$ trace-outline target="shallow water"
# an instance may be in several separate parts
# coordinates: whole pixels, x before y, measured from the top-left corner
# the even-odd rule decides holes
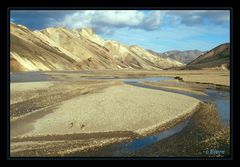
[[[50,76],[40,72],[16,72],[18,73],[11,74],[10,77],[10,81],[11,83],[24,82],[28,82],[49,81],[51,80],[51,77]]]
[[[195,94],[194,93],[184,92],[180,90],[171,90],[162,88],[158,88],[141,84],[142,81],[147,81],[151,80],[153,82],[164,80],[172,79],[173,78],[165,77],[152,77],[151,79],[147,78],[143,79],[125,80],[124,79],[125,83],[136,86],[153,89],[162,90],[170,92],[182,94],[196,98],[202,101],[210,102],[214,102],[216,105],[218,113],[219,111],[220,117],[222,122],[228,124],[230,123],[230,95],[229,91],[216,90],[212,89],[206,89],[205,92],[207,96]],[[136,139],[126,144],[121,144],[113,145],[110,150],[116,150],[112,152],[112,156],[124,156],[129,154],[129,153],[137,151],[161,140],[171,136],[179,132],[184,129],[187,125],[189,121],[190,120],[187,120],[171,128],[159,133],[159,134],[143,137],[145,138]]]
[[[122,79],[125,83],[129,83],[129,84],[133,83],[148,82],[157,82],[165,80],[170,80],[174,78],[170,77],[143,77],[141,78],[126,78]]]
[[[179,124],[174,127],[164,131],[158,134],[150,136],[146,136],[146,137],[134,140],[126,144],[123,144],[113,145],[114,146],[110,149],[113,150],[114,150],[112,156],[123,156],[129,153],[134,152],[148,146],[149,145],[166,138],[171,136],[179,132],[186,127],[189,121],[190,120],[187,120]]]
[[[209,95],[210,99],[209,101],[213,101],[216,104],[217,110],[219,113],[222,121],[225,123],[229,124],[230,122],[230,92],[228,91],[223,91],[211,89],[207,89],[206,92]]]

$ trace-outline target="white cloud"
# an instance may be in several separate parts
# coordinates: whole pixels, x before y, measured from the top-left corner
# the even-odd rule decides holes
[[[121,28],[125,27],[130,28],[138,28],[148,30],[154,30],[158,28],[159,28],[161,17],[161,11],[155,11],[147,12],[135,10],[85,10],[83,11],[77,11],[73,13],[67,14],[63,19],[63,20],[55,22],[54,24],[58,26],[62,26],[70,28],[78,28],[89,27],[93,28],[96,32],[101,33],[111,33],[117,28]]]
[[[97,23],[102,23],[107,25],[118,26],[136,26],[140,24],[141,24],[144,19],[144,15],[143,12],[137,11],[133,11],[127,10],[129,11],[98,11],[95,13],[94,14],[94,20],[91,20]]]
[[[143,26],[148,30],[154,30],[158,28],[160,24],[161,18],[161,11],[156,11],[152,12],[146,17],[144,21],[144,25]]]

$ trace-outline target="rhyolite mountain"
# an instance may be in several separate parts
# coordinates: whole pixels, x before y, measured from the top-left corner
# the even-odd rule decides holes
[[[188,69],[197,69],[210,68],[214,68],[229,69],[230,65],[230,47],[229,43],[225,43],[216,47],[200,56],[188,64],[187,64],[185,68]]]
[[[205,53],[205,52],[197,50],[188,50],[184,51],[172,50],[173,51],[168,51],[161,54],[163,57],[167,57],[181,62],[185,64],[188,64],[189,63],[201,55]]]
[[[187,50],[185,51],[173,50],[161,53],[150,50],[147,50],[151,53],[157,56],[164,58],[169,58],[175,60],[176,60],[185,64],[187,64],[195,59],[199,56],[205,53],[205,52],[197,50]]]
[[[147,69],[145,70],[160,69],[158,70],[174,67],[179,67],[184,64],[180,62],[172,59],[157,56],[139,46],[128,46],[119,42],[110,40],[106,40],[97,35],[91,28],[73,29],[72,30],[61,27],[52,27],[41,30],[37,30],[33,31],[24,26],[12,23],[10,24],[10,60],[11,72],[22,71],[42,71],[65,70],[80,70],[103,69]]]

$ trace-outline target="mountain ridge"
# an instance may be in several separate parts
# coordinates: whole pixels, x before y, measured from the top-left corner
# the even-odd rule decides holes
[[[157,57],[157,56],[150,53],[146,50],[140,47],[137,49],[119,42],[110,40],[106,40],[97,35],[91,28],[75,29],[70,30],[63,27],[51,27],[41,30],[31,30],[26,27],[17,24],[11,23],[10,28],[10,49],[11,71],[32,71],[71,70],[101,69],[144,69],[148,70],[153,69],[159,69],[159,70],[171,67],[176,67],[184,65],[177,61]]]
[[[163,58],[164,57],[168,57],[181,62],[185,64],[187,64],[198,57],[199,56],[205,53],[205,52],[195,49],[196,50],[186,50],[182,51],[176,50],[172,50],[162,53]]]
[[[186,65],[186,69],[190,69],[193,68],[197,69],[206,68],[218,68],[229,69],[230,63],[230,44],[228,43],[225,43],[221,44],[201,55]]]

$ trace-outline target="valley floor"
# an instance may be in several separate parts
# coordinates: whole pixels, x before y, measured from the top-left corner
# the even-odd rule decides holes
[[[47,81],[27,82],[11,82],[10,131],[10,148],[11,156],[65,156],[73,154],[76,152],[85,152],[116,143],[124,142],[160,131],[164,129],[168,128],[192,115],[199,107],[200,101],[194,98],[175,93],[132,86],[124,83],[120,78],[129,78],[155,76],[167,76],[174,77],[178,76],[189,83],[189,86],[175,86],[164,83],[171,89],[179,89],[193,92],[201,94],[203,88],[210,86],[225,87],[229,87],[229,71],[223,71],[134,71],[120,71],[94,71],[72,72],[43,72],[51,78]],[[154,86],[165,86],[156,82]],[[175,80],[170,83],[180,82]],[[203,82],[202,86],[197,82]],[[153,84],[147,82],[143,84]],[[196,82],[198,86],[193,83]]]

